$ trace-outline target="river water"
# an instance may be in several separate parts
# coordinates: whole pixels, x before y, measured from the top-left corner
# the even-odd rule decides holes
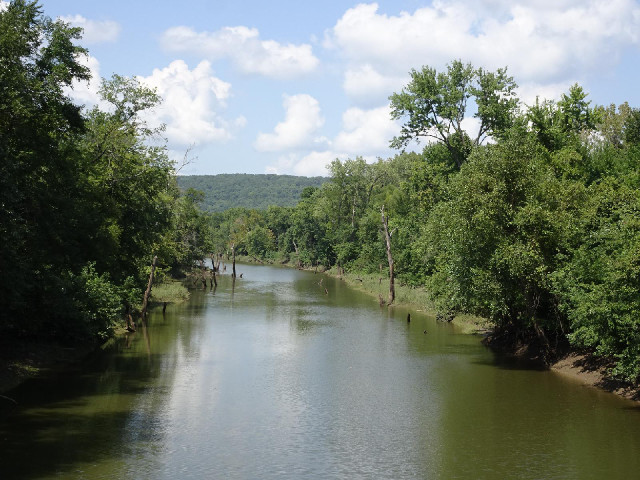
[[[603,479],[640,479],[640,408],[635,404],[574,382],[551,372],[532,370],[500,361],[473,336],[461,334],[454,327],[412,310],[409,324],[405,308],[379,308],[376,300],[346,287],[340,280],[290,269],[241,265],[242,278],[221,277],[217,290],[194,290],[188,303],[152,312],[147,327],[101,351],[73,369],[46,374],[9,393],[20,405],[0,423],[0,479],[15,479]]]

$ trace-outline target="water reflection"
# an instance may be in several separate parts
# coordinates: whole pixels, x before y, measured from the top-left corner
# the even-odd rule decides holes
[[[220,274],[217,288],[197,287],[187,303],[152,312],[146,325],[71,371],[57,372],[22,386],[10,394],[21,402],[19,410],[0,427],[0,461],[5,479],[68,478],[295,478],[633,478],[638,468],[640,417],[619,400],[566,382],[547,372],[497,368],[494,357],[474,337],[458,334],[452,325],[439,323],[419,312],[411,312],[411,323],[406,323],[408,309],[378,307],[376,300],[346,288],[339,280],[289,269],[243,266],[243,279]]]

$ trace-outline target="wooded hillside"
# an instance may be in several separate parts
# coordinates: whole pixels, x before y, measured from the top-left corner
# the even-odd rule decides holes
[[[319,187],[329,178],[323,177],[307,177],[287,175],[263,174],[221,174],[217,175],[204,175],[182,176],[177,177],[179,188],[184,191],[190,188],[202,191],[204,195],[204,200],[201,206],[205,210],[213,212],[221,212],[234,207],[242,207],[263,210],[270,206],[295,206],[299,200],[303,189],[309,186]]]

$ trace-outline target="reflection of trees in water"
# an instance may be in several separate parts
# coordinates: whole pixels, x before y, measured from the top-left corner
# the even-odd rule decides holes
[[[57,472],[66,472],[72,478],[80,470],[107,468],[124,456],[131,455],[150,442],[161,444],[166,434],[161,412],[167,411],[171,388],[179,365],[181,355],[192,353],[196,348],[193,339],[206,327],[197,313],[204,309],[206,300],[204,292],[193,292],[191,301],[182,307],[168,308],[164,316],[160,308],[150,310],[146,321],[140,321],[138,331],[116,339],[105,351],[99,350],[87,358],[84,362],[65,371],[55,372],[26,382],[10,393],[20,404],[12,416],[0,425],[0,461],[3,478],[21,479],[38,478]]]

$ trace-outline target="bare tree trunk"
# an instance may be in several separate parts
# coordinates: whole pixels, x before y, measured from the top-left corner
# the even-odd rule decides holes
[[[384,213],[384,204],[381,208],[381,216],[384,234],[385,235],[387,258],[388,258],[389,270],[390,281],[389,286],[389,296],[388,305],[390,305],[394,302],[395,298],[394,271],[394,263],[391,251],[391,235],[388,230],[388,217]]]
[[[202,278],[201,279],[204,288],[206,289],[207,285],[206,278],[206,269],[205,265],[204,260],[201,259],[200,261],[201,271]]]
[[[150,297],[152,286],[154,274],[156,266],[157,256],[154,256],[151,267],[151,271],[150,274],[147,288],[144,295],[142,307],[141,311],[141,315],[144,319],[146,312],[149,296]]]
[[[126,315],[125,313],[127,324],[127,330],[130,332],[134,332],[136,331],[136,327],[131,315],[131,309],[129,304],[127,302],[126,309]]]
[[[294,239],[292,241],[295,251],[297,259],[297,267],[300,268],[301,266],[298,247]]]
[[[231,245],[232,257],[232,277],[235,278],[236,276],[236,272],[235,253],[235,244],[233,244]]]

